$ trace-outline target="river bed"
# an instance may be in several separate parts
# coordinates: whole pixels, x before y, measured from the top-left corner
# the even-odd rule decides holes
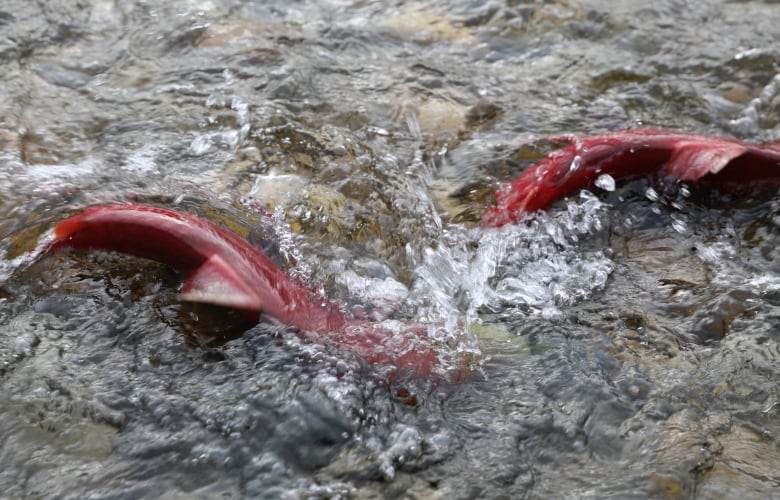
[[[0,7],[0,277],[0,487],[7,498],[773,498],[780,487],[780,254],[780,198],[776,192],[750,198],[680,186],[668,189],[646,179],[581,193],[502,229],[486,229],[477,222],[496,189],[550,150],[545,136],[598,133],[642,126],[728,135],[755,142],[780,139],[780,30],[777,1],[429,1],[425,2],[180,0],[156,2],[6,0]],[[32,260],[56,222],[87,205],[129,199],[196,213],[231,228],[263,248],[296,278],[344,303],[378,311],[398,321],[429,325],[477,362],[477,374],[458,385],[416,380],[387,385],[347,351],[301,341],[291,329],[267,321],[250,328],[229,311],[182,303],[176,298],[182,279],[166,266],[124,256],[61,252],[38,262]]]

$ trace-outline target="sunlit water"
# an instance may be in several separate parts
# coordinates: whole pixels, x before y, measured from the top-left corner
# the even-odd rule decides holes
[[[780,487],[780,410],[778,329],[780,325],[779,197],[745,199],[640,180],[617,186],[611,177],[545,212],[499,230],[475,225],[500,181],[510,180],[547,150],[544,135],[592,133],[644,125],[732,135],[756,142],[780,137],[780,60],[776,2],[412,2],[245,2],[225,0],[164,2],[11,2],[0,5],[0,218],[5,258],[0,263],[0,487],[8,498],[771,498]],[[296,277],[329,296],[394,324],[416,323],[478,361],[476,376],[451,388],[414,380],[388,386],[348,352],[301,341],[294,332],[268,322],[249,328],[231,313],[182,303],[177,299],[178,275],[163,266],[120,256],[60,254],[33,264],[30,255],[45,241],[54,222],[84,205],[131,198],[197,213],[240,231]]]

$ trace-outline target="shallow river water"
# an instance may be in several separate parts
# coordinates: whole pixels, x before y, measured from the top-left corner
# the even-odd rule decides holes
[[[582,193],[508,228],[486,230],[477,223],[499,183],[510,180],[546,152],[545,135],[592,134],[642,125],[729,135],[756,142],[780,139],[780,5],[775,1],[429,1],[425,2],[186,0],[158,2],[4,0],[0,6],[0,348],[0,496],[15,498],[776,498],[780,489],[780,196],[739,197],[688,188],[666,189],[646,179]],[[164,266],[124,256],[62,252],[35,263],[31,257],[57,221],[87,205],[129,198],[204,215],[251,238],[298,278],[337,300],[380,311],[399,321],[425,324],[478,363],[477,375],[455,386],[419,380],[388,386],[349,353],[300,341],[292,331],[268,322],[249,328],[228,312],[178,302],[179,276]]]

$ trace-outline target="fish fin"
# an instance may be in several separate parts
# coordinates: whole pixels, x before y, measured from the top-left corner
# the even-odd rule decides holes
[[[262,301],[239,272],[217,255],[212,255],[188,277],[184,284],[180,296],[180,300],[205,303],[234,308],[244,310],[262,312]]]
[[[675,145],[673,154],[663,168],[662,173],[684,181],[696,181],[708,174],[716,175],[732,161],[746,152],[747,148],[742,144],[725,141],[721,142],[687,141],[682,141]]]

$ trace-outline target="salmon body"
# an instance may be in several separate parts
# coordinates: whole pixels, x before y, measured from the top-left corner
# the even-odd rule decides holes
[[[182,300],[207,303],[237,309],[257,322],[263,314],[296,328],[303,337],[353,351],[371,365],[385,367],[385,373],[393,377],[409,375],[451,381],[461,380],[472,372],[467,363],[428,338],[427,327],[388,321],[376,322],[351,317],[342,307],[314,294],[301,284],[293,280],[261,251],[236,234],[206,219],[164,208],[139,204],[125,203],[91,207],[58,223],[54,232],[55,240],[46,251],[67,247],[78,249],[114,251],[162,262],[180,271],[185,279],[180,296]],[[649,129],[640,129],[582,138],[569,136],[552,140],[568,143],[522,173],[514,182],[497,193],[497,205],[487,210],[483,218],[485,226],[499,226],[516,222],[527,212],[545,208],[558,199],[594,185],[602,175],[624,179],[654,174],[674,182],[711,183],[723,188],[741,189],[780,185],[780,143],[757,145],[723,137]]]
[[[566,146],[551,153],[521,174],[513,183],[497,192],[497,205],[486,211],[482,221],[488,226],[499,226],[515,222],[525,213],[545,208],[555,201],[583,189],[591,188],[600,176],[608,175],[617,180],[639,177],[653,174],[675,181],[711,183],[725,189],[742,190],[780,185],[780,142],[764,145],[757,145],[725,137],[651,129],[639,129],[581,138],[570,136],[549,139],[555,142],[568,142]]]
[[[315,295],[301,284],[293,280],[261,251],[236,234],[206,219],[160,207],[131,203],[89,207],[81,213],[60,221],[54,229],[54,241],[45,252],[65,247],[76,249],[113,251],[162,262],[178,270],[185,279],[180,296],[181,300],[211,304],[237,309],[255,321],[265,315],[298,329],[302,337],[352,351],[371,365],[382,365],[385,373],[393,377],[412,376],[449,380],[462,377],[469,369],[464,366],[450,366],[448,354],[439,352],[427,338],[427,329],[423,326],[400,326],[397,321],[373,322],[351,317],[335,304]]]

